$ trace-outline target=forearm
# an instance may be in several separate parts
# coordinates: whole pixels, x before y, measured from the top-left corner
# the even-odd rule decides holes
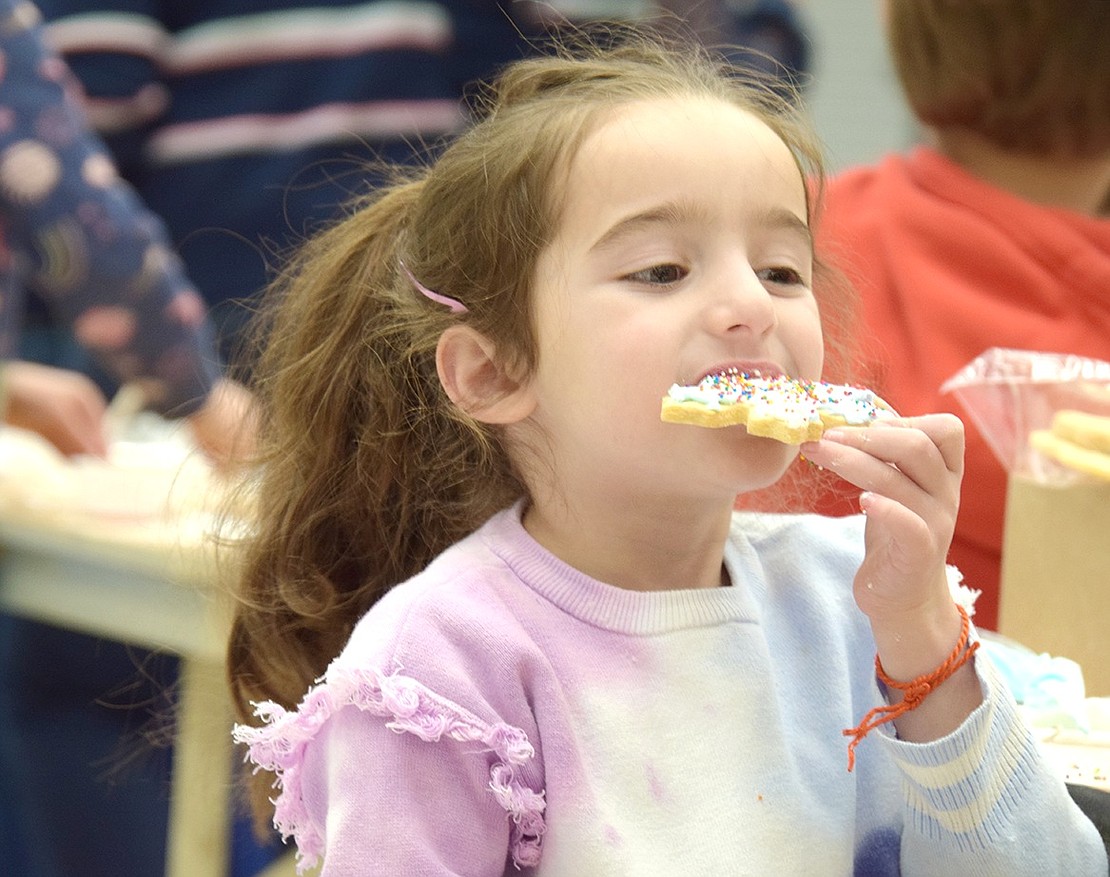
[[[174,252],[164,225],[117,175],[106,150],[89,129],[62,79],[44,74],[57,60],[42,42],[42,29],[28,19],[0,34],[0,45],[9,63],[0,84],[0,103],[9,111],[11,124],[0,133],[0,147],[53,168],[50,186],[0,192],[0,210],[4,214],[9,247],[23,255],[21,277],[41,292],[59,321],[71,325],[77,337],[120,382],[146,378],[154,404],[163,412],[182,416],[198,409],[220,372],[211,326],[205,324],[205,308]]]

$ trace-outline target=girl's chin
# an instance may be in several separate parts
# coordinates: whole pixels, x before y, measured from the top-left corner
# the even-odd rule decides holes
[[[797,446],[787,445],[776,440],[752,437],[746,442],[744,447],[737,455],[740,462],[737,481],[739,488],[737,492],[745,492],[767,488],[781,479],[797,456],[798,452]]]
[[[715,429],[697,426],[668,425],[678,429],[690,430],[699,441],[681,446],[671,445],[669,451],[659,451],[673,464],[680,460],[684,461],[685,473],[679,472],[684,488],[694,487],[698,483],[713,490],[719,487],[724,492],[741,493],[763,489],[772,485],[782,478],[799,453],[799,448],[773,439],[749,435],[743,427],[726,427]]]

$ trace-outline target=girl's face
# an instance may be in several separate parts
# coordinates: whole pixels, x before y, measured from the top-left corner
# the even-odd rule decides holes
[[[659,99],[624,105],[585,140],[556,193],[562,212],[555,237],[538,262],[533,294],[538,346],[537,372],[527,385],[535,403],[531,419],[543,430],[544,448],[569,496],[583,490],[601,491],[611,498],[714,498],[729,502],[739,492],[768,485],[781,475],[797,450],[772,440],[748,436],[744,428],[707,429],[661,422],[660,400],[672,383],[694,383],[707,374],[731,367],[816,379],[821,375],[823,351],[819,314],[812,291],[813,256],[802,177],[786,145],[758,118],[721,100]]]

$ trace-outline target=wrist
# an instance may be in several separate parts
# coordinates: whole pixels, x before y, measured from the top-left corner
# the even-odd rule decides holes
[[[857,727],[844,730],[844,735],[852,738],[848,751],[848,771],[854,768],[855,748],[870,731],[888,722],[894,722],[901,738],[917,742],[935,740],[955,729],[982,700],[969,664],[980,643],[971,640],[971,625],[966,610],[953,603],[960,625],[960,631],[954,644],[941,662],[928,671],[904,680],[893,677],[876,653],[875,666],[877,678],[887,688],[888,703],[871,709]]]
[[[958,606],[947,596],[941,605],[898,616],[891,616],[872,622],[872,633],[875,641],[877,656],[888,677],[897,680],[910,680],[930,672],[949,656],[961,635],[963,617]]]

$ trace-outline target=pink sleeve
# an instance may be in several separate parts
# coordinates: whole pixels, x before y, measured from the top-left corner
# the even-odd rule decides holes
[[[543,832],[543,795],[522,782],[520,771],[536,754],[523,732],[504,723],[485,721],[408,677],[371,670],[332,669],[325,682],[311,691],[296,711],[288,712],[273,704],[259,705],[258,714],[267,723],[261,727],[238,726],[234,737],[249,746],[248,759],[277,775],[275,826],[297,842],[299,870],[308,869],[323,855],[322,877],[344,877],[372,873],[402,873],[416,875],[496,875],[537,864]]]

